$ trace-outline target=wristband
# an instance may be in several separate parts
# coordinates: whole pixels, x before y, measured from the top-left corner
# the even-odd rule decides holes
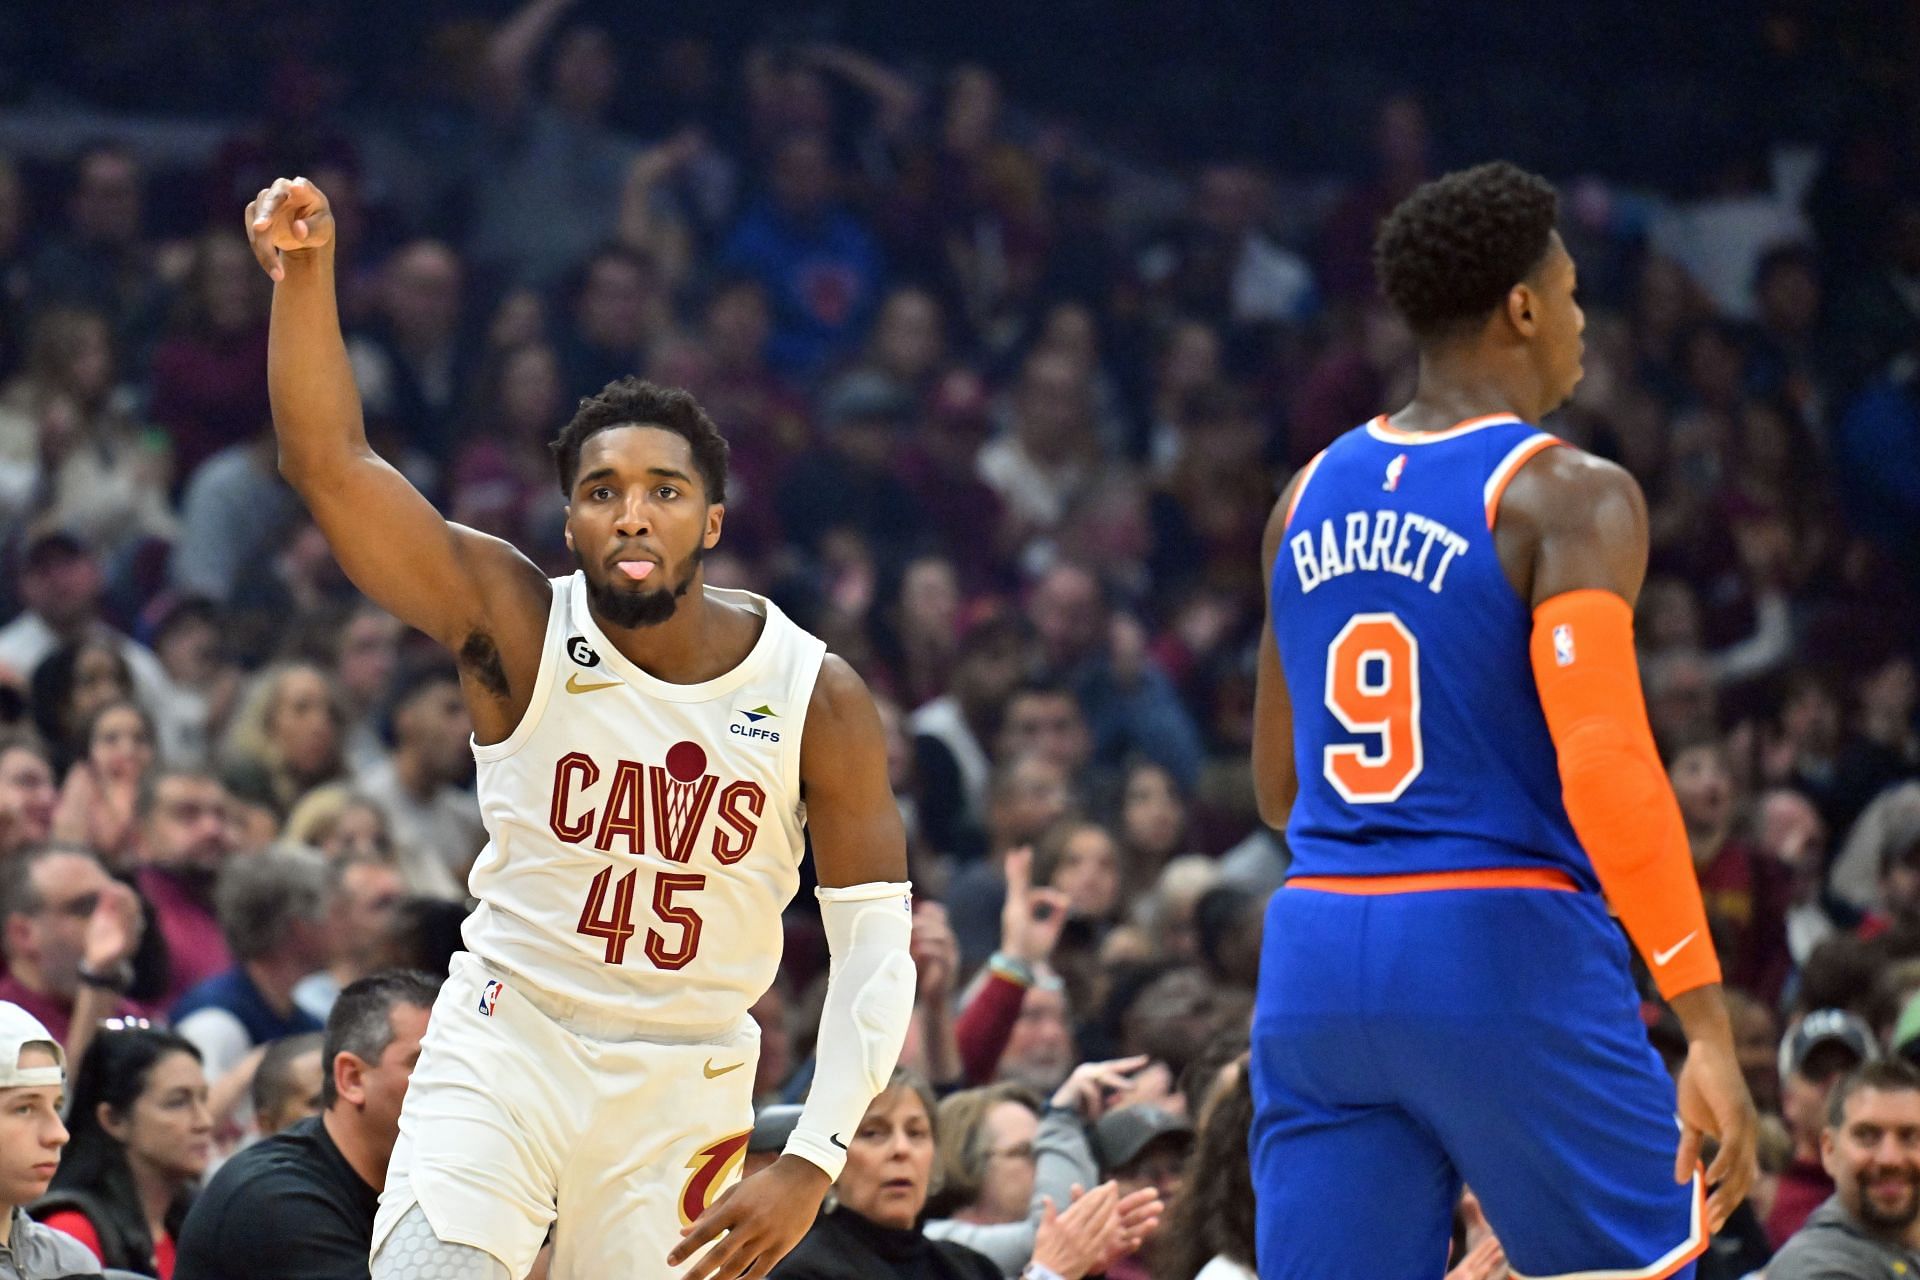
[[[1020,1274],[1019,1280],[1064,1280],[1059,1274],[1047,1266],[1036,1261],[1030,1261]]]
[[[997,951],[989,958],[988,965],[989,971],[1023,988],[1030,988],[1035,985],[1036,978],[1033,968],[1029,963],[1004,951]]]
[[[127,973],[125,967],[110,973],[97,973],[89,970],[82,966],[76,972],[77,979],[82,985],[108,991],[117,994],[124,994],[132,985],[131,975]]]

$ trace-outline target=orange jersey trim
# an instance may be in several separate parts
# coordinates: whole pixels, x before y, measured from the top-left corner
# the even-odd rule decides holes
[[[1296,877],[1285,882],[1285,887],[1365,896],[1467,889],[1538,889],[1578,893],[1579,887],[1569,874],[1556,868],[1490,868],[1485,869],[1363,876],[1320,875]]]
[[[1527,461],[1546,449],[1564,443],[1552,435],[1540,433],[1525,440],[1506,455],[1486,482],[1484,494],[1487,527],[1491,532],[1495,527],[1499,505],[1505,490]]]
[[[1288,503],[1282,527],[1290,527],[1293,516],[1311,478],[1325,456],[1326,449],[1322,449],[1301,470]]]
[[[1647,1267],[1636,1270],[1583,1271],[1548,1277],[1532,1277],[1515,1270],[1510,1271],[1511,1280],[1664,1280],[1704,1254],[1710,1245],[1711,1237],[1707,1230],[1705,1209],[1707,1193],[1704,1166],[1697,1165],[1693,1180],[1693,1194],[1689,1236],[1671,1253]]]

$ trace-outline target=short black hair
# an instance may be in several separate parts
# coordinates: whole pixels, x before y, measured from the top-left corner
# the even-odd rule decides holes
[[[1867,1089],[1883,1092],[1920,1091],[1920,1069],[1901,1058],[1889,1058],[1869,1062],[1850,1073],[1834,1086],[1829,1096],[1826,1123],[1829,1129],[1838,1129],[1844,1124],[1846,1104],[1854,1094]]]
[[[729,447],[717,427],[691,394],[682,389],[663,387],[631,375],[608,384],[598,394],[582,399],[574,416],[551,443],[562,494],[570,499],[584,442],[598,432],[619,426],[646,425],[677,433],[687,440],[709,504],[725,503]]]
[[[256,1115],[263,1116],[280,1110],[292,1094],[296,1084],[291,1068],[294,1061],[308,1052],[321,1052],[324,1047],[324,1035],[319,1032],[308,1032],[281,1037],[270,1042],[258,1065],[250,1089],[250,1096]],[[323,1062],[323,1091],[325,1079],[330,1073]]]
[[[377,1062],[394,1037],[391,1016],[394,1007],[407,1006],[431,1009],[439,993],[440,983],[423,972],[400,969],[379,972],[355,981],[341,991],[327,1018],[322,1049],[322,1109],[330,1109],[338,1099],[333,1068],[339,1054],[346,1051],[366,1062]]]
[[[1507,162],[1493,162],[1449,174],[1421,186],[1396,207],[1383,222],[1375,242],[1375,267],[1383,292],[1421,341],[1439,338],[1466,323],[1484,318],[1515,285],[1533,272],[1547,252],[1557,216],[1558,194],[1550,182]]]

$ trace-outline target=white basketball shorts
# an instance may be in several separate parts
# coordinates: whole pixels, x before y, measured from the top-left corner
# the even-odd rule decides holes
[[[553,1227],[552,1280],[671,1275],[664,1258],[680,1239],[680,1229],[737,1179],[753,1120],[752,1095],[760,1033],[749,1017],[729,1032],[694,1042],[620,1038],[623,1029],[540,997],[538,1008],[523,984],[490,972],[470,954],[458,953],[434,1009],[407,1095],[372,1238],[375,1252],[402,1215],[417,1202],[439,1239],[480,1248],[500,1260],[512,1276],[525,1276]]]

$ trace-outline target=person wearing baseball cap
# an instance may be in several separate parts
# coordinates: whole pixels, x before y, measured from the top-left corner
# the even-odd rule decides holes
[[[1779,1175],[1777,1195],[1764,1223],[1768,1242],[1777,1250],[1804,1225],[1810,1215],[1834,1192],[1834,1183],[1821,1158],[1821,1135],[1825,1127],[1828,1098],[1837,1080],[1880,1055],[1870,1026],[1859,1017],[1842,1009],[1823,1009],[1807,1014],[1788,1032],[1780,1045],[1781,1113],[1793,1142],[1792,1163]]]
[[[1110,1111],[1094,1125],[1090,1138],[1103,1176],[1116,1182],[1123,1198],[1147,1186],[1155,1187],[1163,1204],[1172,1204],[1178,1192],[1183,1169],[1194,1142],[1194,1128],[1184,1116],[1149,1103],[1137,1103]],[[1135,1253],[1112,1262],[1106,1273],[1109,1280],[1151,1280],[1145,1254],[1153,1246],[1150,1234]]]
[[[0,1199],[10,1212],[5,1249],[0,1255],[0,1280],[64,1280],[69,1277],[100,1276],[100,1264],[78,1240],[28,1218],[24,1208],[46,1193],[69,1135],[60,1115],[65,1089],[65,1055],[49,1031],[34,1017],[16,1004],[0,1001]]]

